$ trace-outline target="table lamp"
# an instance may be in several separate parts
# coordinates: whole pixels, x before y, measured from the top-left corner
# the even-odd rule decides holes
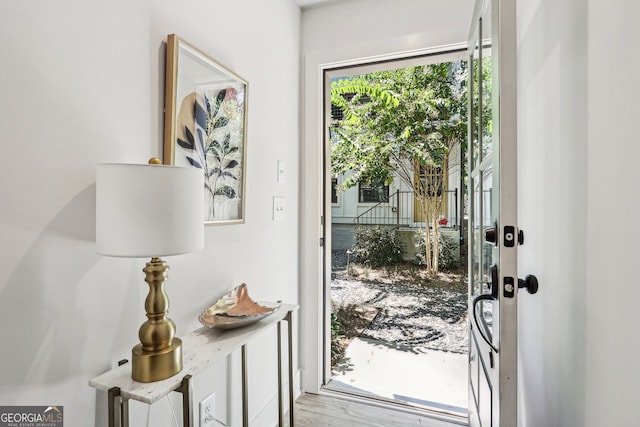
[[[204,231],[203,210],[204,199],[203,178],[201,169],[160,165],[158,159],[151,159],[148,164],[98,164],[96,172],[96,247],[98,253],[113,257],[151,258],[143,270],[150,289],[145,301],[147,321],[138,329],[140,342],[132,349],[132,379],[141,382],[151,382],[169,378],[182,370],[182,341],[175,336],[175,323],[167,317],[169,302],[164,286],[169,267],[160,257],[188,253],[201,249],[204,244]]]

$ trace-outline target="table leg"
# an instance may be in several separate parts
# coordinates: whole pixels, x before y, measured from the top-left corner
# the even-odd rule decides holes
[[[129,403],[128,399],[121,399],[120,407],[121,409],[121,413],[120,418],[122,427],[129,427]],[[119,361],[118,362],[118,366],[121,366],[127,363],[128,363],[128,359],[123,359]]]
[[[280,320],[277,324],[277,364],[278,386],[278,413],[279,427],[284,427],[283,400],[282,392],[283,387],[282,380],[282,342],[281,323]]]
[[[292,311],[289,311],[286,317],[287,322],[288,326],[288,359],[289,367],[288,365],[289,377],[289,418],[290,422],[289,426],[294,427],[295,424],[294,419],[294,375],[293,352],[293,328]]]
[[[175,391],[182,393],[183,422],[183,427],[194,427],[193,412],[193,386],[192,375],[186,375],[183,379],[182,384]]]
[[[248,390],[247,367],[247,351],[246,344],[241,346],[241,354],[242,376],[242,400],[243,422],[243,427],[249,427],[248,401]]]
[[[128,401],[121,396],[121,389],[118,387],[113,387],[108,390],[108,423],[109,427],[129,427],[128,418]]]

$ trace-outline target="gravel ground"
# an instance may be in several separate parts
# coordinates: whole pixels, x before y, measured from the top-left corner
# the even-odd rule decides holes
[[[442,350],[457,353],[467,353],[468,345],[467,312],[467,294],[437,286],[429,286],[406,283],[396,283],[391,285],[377,282],[357,280],[346,275],[346,258],[343,253],[333,253],[333,269],[331,289],[331,300],[336,304],[374,307],[380,311],[359,336],[380,341],[380,344],[409,351],[418,351],[426,349]]]

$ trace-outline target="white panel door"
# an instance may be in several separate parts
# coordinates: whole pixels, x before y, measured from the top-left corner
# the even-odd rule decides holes
[[[518,291],[517,262],[518,239],[516,193],[516,63],[515,0],[478,0],[476,6],[469,39],[469,107],[470,111],[468,147],[469,175],[468,179],[469,209],[469,311],[470,320],[469,389],[470,425],[486,427],[513,427],[517,425],[517,295]]]

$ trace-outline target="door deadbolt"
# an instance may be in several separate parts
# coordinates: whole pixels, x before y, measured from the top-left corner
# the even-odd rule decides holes
[[[498,243],[498,227],[497,222],[494,222],[494,226],[490,228],[485,229],[485,241],[491,243],[493,243],[496,247]]]

